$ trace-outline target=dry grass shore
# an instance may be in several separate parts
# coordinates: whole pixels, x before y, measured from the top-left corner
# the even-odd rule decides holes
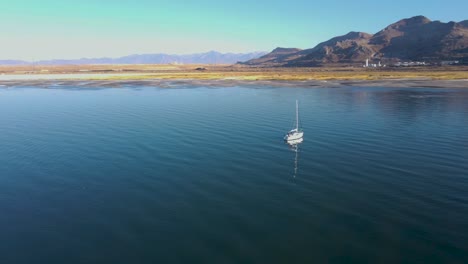
[[[468,87],[468,67],[462,66],[434,67],[394,68],[367,69],[358,67],[297,68],[265,68],[230,65],[76,65],[54,66],[29,65],[27,66],[0,66],[0,84],[5,81],[7,76],[13,79],[32,80],[36,79],[59,80],[83,80],[112,82],[164,80],[169,81],[177,80],[186,82],[191,81],[238,82],[273,82],[277,81],[284,82],[328,82],[345,83],[349,85],[358,84],[369,84],[379,86],[388,86],[378,84],[386,84],[398,82],[430,82],[439,81],[436,86],[447,86],[448,81],[456,81],[455,87]],[[421,84],[416,83],[412,86],[420,86]],[[400,84],[401,88],[406,85]]]

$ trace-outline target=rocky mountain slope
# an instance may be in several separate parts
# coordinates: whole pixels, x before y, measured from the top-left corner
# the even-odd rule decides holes
[[[422,15],[401,20],[372,35],[364,32],[351,32],[345,35],[333,38],[319,44],[313,48],[304,50],[292,49],[286,49],[288,52],[281,53],[277,52],[285,49],[279,48],[261,57],[244,63],[248,65],[254,65],[305,66],[323,65],[329,63],[363,63],[366,59],[392,62],[401,61],[422,61],[435,62],[445,60],[468,60],[468,21],[443,23],[439,21],[432,21]]]

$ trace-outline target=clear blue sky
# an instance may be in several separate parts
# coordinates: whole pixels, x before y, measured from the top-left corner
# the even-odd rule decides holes
[[[362,31],[373,33],[400,19],[418,15],[424,15],[433,20],[450,21],[459,21],[468,19],[468,0],[437,1],[433,0],[419,1],[400,0],[384,1],[357,1],[329,0],[325,1],[295,0],[284,1],[240,0],[184,0],[153,1],[145,0],[9,0],[2,0],[0,4],[0,59],[17,59],[34,60],[56,58],[71,58],[108,56],[113,57],[141,53],[175,53],[182,54],[215,50],[223,52],[242,52],[263,50],[268,51],[278,46],[289,47],[309,48],[336,35],[341,35],[351,31]]]

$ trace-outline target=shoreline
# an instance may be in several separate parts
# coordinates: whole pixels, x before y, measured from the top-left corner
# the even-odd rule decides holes
[[[175,88],[180,87],[234,87],[238,86],[283,87],[320,88],[362,87],[403,88],[468,88],[468,79],[445,80],[419,79],[392,79],[370,80],[308,80],[304,81],[300,80],[253,80],[231,79],[155,79],[114,79],[105,77],[100,79],[92,78],[65,78],[45,79],[26,78],[6,80],[0,79],[0,89],[17,87],[64,88],[72,86],[78,88],[115,88],[132,86],[143,87]]]

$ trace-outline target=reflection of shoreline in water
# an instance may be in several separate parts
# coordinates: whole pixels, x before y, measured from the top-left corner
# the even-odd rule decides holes
[[[322,81],[310,80],[306,81],[284,80],[265,80],[251,81],[240,76],[238,79],[226,79],[222,77],[210,79],[204,79],[181,77],[176,73],[163,76],[150,76],[154,73],[142,73],[90,73],[86,74],[82,73],[56,74],[8,74],[4,75],[0,74],[0,84],[8,87],[23,86],[33,86],[38,87],[47,86],[58,81],[63,83],[58,87],[69,88],[68,86],[74,86],[87,88],[92,87],[118,87],[123,85],[140,86],[144,87],[153,86],[162,88],[181,87],[224,87],[250,86],[259,87],[301,87],[306,88],[317,87],[328,88],[351,87],[371,87],[371,89],[376,87],[387,88],[408,88],[412,89],[423,88],[460,88],[464,89],[468,87],[468,79],[436,80],[419,79],[379,80],[360,80],[346,81],[342,80],[328,81]],[[81,84],[84,80],[87,84]]]
[[[299,144],[301,144],[303,142],[303,138],[302,138],[294,140],[286,141],[290,147],[291,150],[295,152],[294,170],[294,174],[293,177],[295,178],[297,174],[298,168],[298,162]]]

